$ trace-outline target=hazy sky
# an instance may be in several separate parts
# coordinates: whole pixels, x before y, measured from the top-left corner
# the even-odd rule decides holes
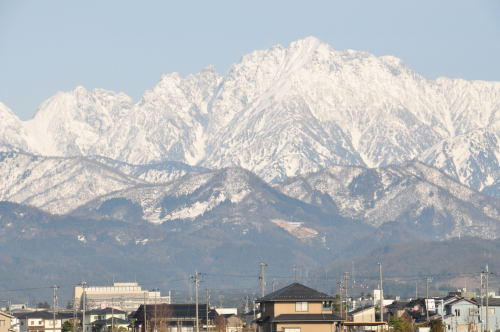
[[[153,87],[162,74],[175,71],[185,74],[196,72],[208,65],[215,65],[217,71],[224,73],[245,54],[256,49],[264,49],[276,44],[288,45],[291,41],[308,36],[315,36],[337,49],[352,49],[365,50],[378,55],[393,55],[399,57],[411,68],[429,78],[441,76],[500,81],[500,0],[407,1],[401,0],[297,1],[189,0],[163,1],[87,0],[83,1],[53,0],[40,1],[0,0],[0,99],[23,119],[31,118],[41,102],[60,90],[70,90],[79,84],[89,88],[99,87],[124,92],[138,100],[145,90]]]

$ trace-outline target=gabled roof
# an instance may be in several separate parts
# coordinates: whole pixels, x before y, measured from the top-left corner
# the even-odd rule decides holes
[[[184,318],[184,319],[196,317],[196,304],[148,304],[145,306],[146,310],[146,317],[153,317],[155,314],[159,317],[180,318]],[[216,311],[211,309],[205,304],[198,304],[198,317],[203,320],[206,316],[208,310],[209,319],[215,319],[217,315]],[[144,305],[141,305],[138,309],[132,316],[139,321],[143,321],[144,317]]]
[[[20,315],[16,314],[14,315],[19,319],[28,319],[32,318],[41,319],[53,319],[53,312],[45,311],[34,311],[32,312],[25,312],[18,314]],[[61,318],[56,312],[56,319],[61,319]]]
[[[307,301],[333,301],[334,297],[318,291],[303,285],[299,283],[293,283],[287,286],[269,294],[257,300],[257,302],[284,302]]]
[[[3,315],[10,318],[14,318],[15,317],[5,312],[1,311],[0,310],[0,315]]]
[[[284,323],[291,322],[289,323],[310,322],[330,322],[341,321],[345,320],[341,318],[335,314],[330,313],[328,314],[281,314],[276,317],[272,318],[273,323]]]
[[[89,310],[85,313],[87,314],[90,315],[94,315],[113,314],[126,314],[126,312],[118,309],[108,308],[104,308],[106,309],[97,309]]]
[[[459,298],[457,299],[452,301],[447,303],[448,304],[444,304],[447,306],[455,304],[459,302],[465,301],[470,303],[476,306],[478,306],[478,302],[477,304],[475,301],[464,298]]]
[[[111,324],[118,325],[125,325],[131,323],[127,320],[121,319],[122,318],[118,318],[114,317],[116,318],[109,318],[105,320],[98,320],[91,323],[94,325],[113,325]]]
[[[410,302],[404,301],[394,301],[394,302],[386,306],[384,306],[388,309],[397,309],[401,310],[406,308],[408,307]]]
[[[367,310],[372,309],[375,307],[372,305],[368,305],[370,306],[366,306],[355,309],[349,312],[350,315],[354,314]]]
[[[492,297],[488,298],[488,305],[496,307],[496,306],[500,306],[500,298],[495,298]],[[478,298],[474,299],[473,299],[477,304],[481,303],[481,300]],[[484,297],[482,300],[483,305],[486,305],[486,300]]]

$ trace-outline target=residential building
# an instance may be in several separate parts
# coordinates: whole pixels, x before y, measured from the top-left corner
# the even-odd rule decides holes
[[[86,332],[90,332],[113,331],[117,330],[121,327],[128,329],[129,322],[127,319],[127,315],[125,311],[120,310],[112,308],[107,308],[103,309],[97,309],[91,310],[86,312],[84,317],[85,327]]]
[[[19,320],[19,327],[20,332],[61,332],[62,322],[61,318],[57,313],[54,320],[53,312],[45,311],[35,311],[33,312],[27,312],[23,313],[15,314]]]
[[[491,331],[500,331],[500,298],[494,297],[489,297],[488,300],[488,311],[486,309],[486,299],[483,299],[482,307],[480,305],[480,323],[483,327],[479,330],[486,330],[486,328]],[[488,327],[486,327],[486,313],[488,312]],[[476,299],[476,303],[480,303],[480,299]]]
[[[376,322],[376,314],[375,316],[376,311],[374,305],[370,306],[363,307],[350,311],[348,317],[349,321],[343,324],[347,326],[350,326],[353,331],[377,331],[377,326],[382,324]]]
[[[142,303],[151,304],[170,303],[171,299],[170,295],[162,297],[159,290],[153,291],[143,290],[141,286],[136,282],[120,283],[116,282],[111,286],[88,286],[84,287],[81,285],[75,286],[74,291],[74,300],[78,308],[82,308],[83,302],[83,294],[85,294],[85,306],[87,310],[92,309],[111,307],[119,308],[127,312],[134,312]]]
[[[389,319],[393,317],[402,317],[407,313],[406,309],[408,305],[409,302],[401,301],[394,301],[393,303],[385,307],[386,310],[388,314]]]
[[[335,331],[342,321],[340,317],[332,312],[333,297],[315,290],[299,283],[294,283],[267,295],[257,300],[260,305],[261,316],[257,321],[259,328],[259,332],[275,332],[279,331],[288,332],[328,332]]]
[[[236,315],[234,314],[221,314],[216,318],[215,323],[215,328],[217,331],[226,332],[242,332],[243,330],[243,324],[244,326],[243,320]]]
[[[11,325],[12,327],[12,321],[14,317],[11,315],[4,312],[0,311],[0,332],[11,332],[12,330]]]
[[[134,328],[136,332],[152,332],[156,331],[179,332],[195,332],[197,318],[200,330],[207,331],[209,328],[214,331],[217,314],[216,310],[212,310],[205,304],[198,304],[198,316],[196,316],[196,304],[158,304],[156,305],[141,305],[137,311],[133,314],[132,318],[134,322]]]
[[[479,331],[480,316],[479,315],[479,305],[475,301],[464,298],[457,298],[449,300],[448,299],[436,300],[436,311],[437,319],[444,318],[444,322],[446,325],[448,331],[453,332]],[[444,310],[442,309],[444,304]]]

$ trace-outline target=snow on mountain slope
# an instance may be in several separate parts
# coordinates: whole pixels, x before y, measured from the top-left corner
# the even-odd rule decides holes
[[[207,172],[204,168],[191,166],[177,162],[164,162],[156,164],[140,165],[134,165],[99,156],[86,157],[42,157],[5,147],[0,146],[0,181],[2,185],[0,189],[0,201],[9,201],[33,206],[54,214],[64,214],[100,196],[116,191],[139,185],[159,184],[169,182],[191,173]]]
[[[26,141],[26,133],[23,127],[23,123],[18,118],[6,105],[0,102],[0,145],[15,147],[23,149],[29,148]]]
[[[199,73],[182,77],[175,73],[163,76],[159,83],[135,105],[128,96],[98,89],[88,91],[80,87],[71,92],[58,94],[41,105],[35,117],[26,124],[12,118],[10,128],[19,126],[21,135],[0,135],[0,143],[21,147],[38,154],[63,156],[100,155],[132,164],[144,164],[169,160],[212,168],[235,166],[247,168],[269,182],[315,171],[334,165],[383,166],[418,159],[437,167],[474,189],[489,188],[500,167],[498,141],[500,129],[500,82],[468,81],[444,78],[428,80],[407,68],[401,60],[390,56],[375,56],[369,53],[351,50],[339,51],[312,37],[291,43],[289,47],[277,46],[247,54],[222,77],[209,68]]]
[[[209,171],[205,168],[192,166],[179,162],[171,161],[167,161],[142,165],[136,165],[123,162],[100,156],[87,157],[92,160],[94,160],[135,178],[142,180],[149,183],[158,184],[172,181],[181,177],[189,173],[199,173]]]
[[[93,155],[105,153],[110,155],[110,150],[115,150],[120,147],[118,142],[113,141],[115,135],[114,129],[119,119],[128,117],[133,103],[129,97],[122,93],[116,93],[101,89],[88,90],[80,86],[69,92],[60,92],[42,104],[33,118],[24,124],[29,135],[30,151],[43,155],[52,156],[78,156]]]
[[[161,223],[172,220],[181,219],[192,220],[210,211],[226,201],[237,203],[244,199],[250,191],[249,178],[251,176],[249,172],[238,168],[231,168],[218,171],[210,171],[198,174],[190,174],[180,179],[165,184],[149,185],[141,185],[103,196],[88,204],[82,209],[101,209],[103,203],[116,200],[120,203],[124,199],[141,207],[144,219],[154,223]]]
[[[434,228],[451,237],[462,235],[476,236],[486,238],[495,238],[500,236],[500,201],[472,190],[454,180],[436,169],[427,166],[419,162],[412,162],[399,166],[370,169],[359,167],[336,166],[310,175],[290,179],[276,186],[284,193],[326,210],[335,211],[346,217],[360,219],[377,228],[386,223],[397,222],[421,225],[431,232]]]
[[[500,131],[496,131],[479,129],[442,141],[432,148],[426,151],[421,157],[422,161],[440,169],[449,175],[470,186],[479,190],[492,185],[500,178]]]
[[[116,130],[115,136],[118,140],[120,147],[120,152],[113,158],[136,164],[140,164],[168,160],[173,160],[195,165],[205,157],[207,136],[205,128],[209,121],[208,114],[209,103],[220,80],[218,74],[214,72],[212,68],[207,68],[203,72],[182,78],[177,74],[164,75],[158,84],[150,91],[146,92],[141,101],[136,105],[130,117],[123,118]],[[99,154],[109,156],[109,152]]]
[[[55,157],[42,157],[20,152],[2,151],[0,157],[0,201],[8,201],[35,206],[49,212],[57,214],[64,214],[94,198],[114,191],[127,188],[144,182],[119,172],[103,164],[80,157],[69,158]]]

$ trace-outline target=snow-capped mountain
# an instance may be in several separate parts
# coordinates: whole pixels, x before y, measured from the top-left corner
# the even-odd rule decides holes
[[[368,224],[379,228],[386,224],[408,225],[413,228],[420,229],[429,235],[436,234],[436,238],[445,237],[457,237],[464,235],[486,238],[495,238],[499,236],[500,200],[477,192],[458,182],[438,170],[418,162],[410,162],[403,165],[369,169],[361,167],[343,166],[336,166],[309,175],[293,178],[276,185],[277,189],[290,196],[309,204],[315,205],[326,212],[332,211],[348,218],[360,219]]]
[[[376,56],[366,52],[349,50],[339,51],[312,37],[291,43],[289,47],[278,46],[246,55],[223,77],[209,67],[199,73],[181,77],[176,73],[163,76],[158,84],[135,103],[126,95],[100,89],[88,90],[81,87],[67,93],[59,93],[42,104],[32,120],[21,122],[5,107],[0,107],[1,127],[0,143],[24,149],[37,154],[56,156],[79,156],[100,155],[132,164],[143,164],[171,160],[214,169],[236,166],[250,170],[268,181],[277,181],[286,177],[309,173],[334,165],[350,165],[374,167],[399,164],[415,158],[436,167],[476,190],[492,187],[498,177],[500,153],[498,139],[500,128],[500,82],[469,81],[443,78],[428,80],[405,66],[402,61],[391,56]]]
[[[300,238],[322,238],[322,229],[333,220],[349,220],[350,224],[372,228],[380,228],[393,223],[440,238],[456,237],[465,234],[486,238],[500,238],[498,226],[500,219],[499,200],[471,189],[436,169],[417,161],[380,168],[367,168],[359,166],[332,166],[317,172],[288,179],[271,187],[256,175],[241,168],[226,168],[219,170],[209,170],[176,162],[141,165],[134,165],[102,157],[44,157],[5,148],[0,154],[0,201],[9,201],[34,206],[52,214],[67,214],[73,211],[77,216],[125,220],[144,220],[158,224],[176,221],[191,222],[202,225],[208,223],[228,223],[243,230],[250,228],[260,230],[264,227],[278,227]]]
[[[34,206],[54,214],[64,214],[102,195],[139,185],[146,185],[151,182],[158,183],[166,182],[181,177],[190,172],[198,172],[202,170],[178,163],[165,163],[154,165],[132,165],[100,157],[89,158],[79,157],[44,157],[2,148],[0,154],[0,201],[7,201]]]

